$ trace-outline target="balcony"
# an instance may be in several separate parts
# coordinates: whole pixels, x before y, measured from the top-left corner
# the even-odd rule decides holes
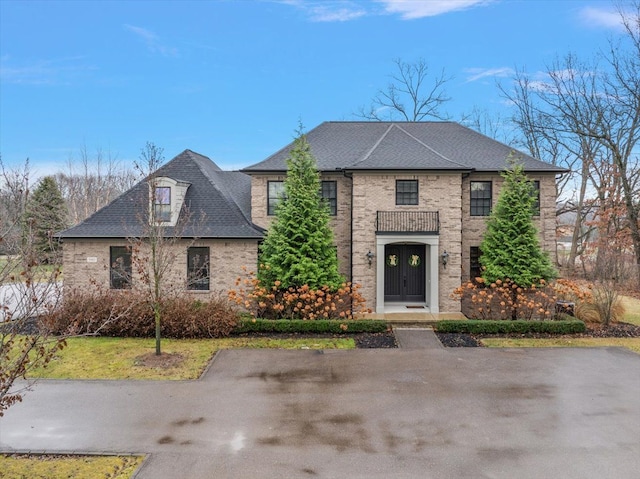
[[[439,235],[439,213],[436,211],[377,211],[376,234],[381,235],[389,234],[428,235]]]

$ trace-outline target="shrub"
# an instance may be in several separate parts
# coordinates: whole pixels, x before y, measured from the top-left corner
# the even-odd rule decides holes
[[[578,304],[576,314],[582,321],[593,323],[601,323],[606,327],[612,322],[618,322],[623,318],[625,311],[624,306],[619,295],[611,284],[601,284],[592,288],[591,295],[588,301]]]
[[[75,290],[66,292],[62,305],[44,318],[44,322],[53,334],[94,335],[125,337],[155,337],[155,322],[153,312],[142,292],[130,290],[98,290],[91,293]],[[223,297],[215,297],[206,302],[195,301],[187,296],[171,296],[162,299],[161,306],[163,313],[162,336],[172,338],[207,338],[228,336],[239,320],[239,315],[234,305]]]
[[[471,319],[477,319],[504,320],[513,318],[527,320],[551,319],[556,317],[556,305],[559,300],[573,302],[577,305],[583,302],[590,301],[591,294],[589,289],[581,287],[576,283],[572,281],[561,279],[549,284],[542,280],[528,288],[523,288],[508,280],[503,281],[497,280],[489,285],[481,278],[477,278],[475,282],[469,282],[460,286],[452,293],[452,297],[461,300],[462,312]]]
[[[232,334],[263,333],[298,333],[331,334],[370,333],[376,333],[385,332],[389,329],[386,322],[378,320],[359,320],[355,321],[351,320],[344,321],[334,320],[317,320],[313,321],[303,320],[272,320],[250,319],[243,319],[234,330]]]
[[[517,320],[513,321],[495,320],[469,320],[465,321],[455,320],[445,320],[437,323],[435,327],[437,332],[446,333],[489,334],[521,334],[536,333],[559,334],[573,334],[585,332],[585,324],[581,321],[577,320],[559,321],[539,321]]]
[[[296,287],[281,288],[281,282],[276,280],[273,286],[269,288],[263,285],[254,273],[243,268],[245,272],[245,278],[237,278],[236,283],[237,289],[229,290],[229,299],[239,305],[244,307],[252,317],[268,319],[301,319],[306,320],[329,319],[352,319],[370,311],[366,308],[365,301],[359,291],[360,285],[349,283],[342,283],[339,288],[333,289],[327,286],[314,290],[307,285]]]

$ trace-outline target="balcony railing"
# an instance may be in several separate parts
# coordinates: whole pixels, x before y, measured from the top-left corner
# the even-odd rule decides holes
[[[410,234],[439,235],[439,213],[436,211],[377,211],[376,234],[394,234],[399,233]]]

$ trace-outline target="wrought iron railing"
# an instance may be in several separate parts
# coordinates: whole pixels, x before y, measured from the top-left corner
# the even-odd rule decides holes
[[[439,234],[439,213],[436,211],[377,211],[376,230],[377,234],[393,234],[397,233],[414,234],[428,234],[435,235]]]

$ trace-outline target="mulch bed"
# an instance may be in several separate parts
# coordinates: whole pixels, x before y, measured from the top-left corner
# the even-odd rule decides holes
[[[587,326],[587,331],[581,334],[559,335],[535,333],[525,334],[495,335],[476,335],[453,333],[435,333],[444,346],[449,347],[482,347],[481,340],[483,338],[497,337],[514,338],[556,338],[560,337],[573,338],[640,338],[640,326],[624,323],[616,323],[608,328],[604,328],[599,326]]]

